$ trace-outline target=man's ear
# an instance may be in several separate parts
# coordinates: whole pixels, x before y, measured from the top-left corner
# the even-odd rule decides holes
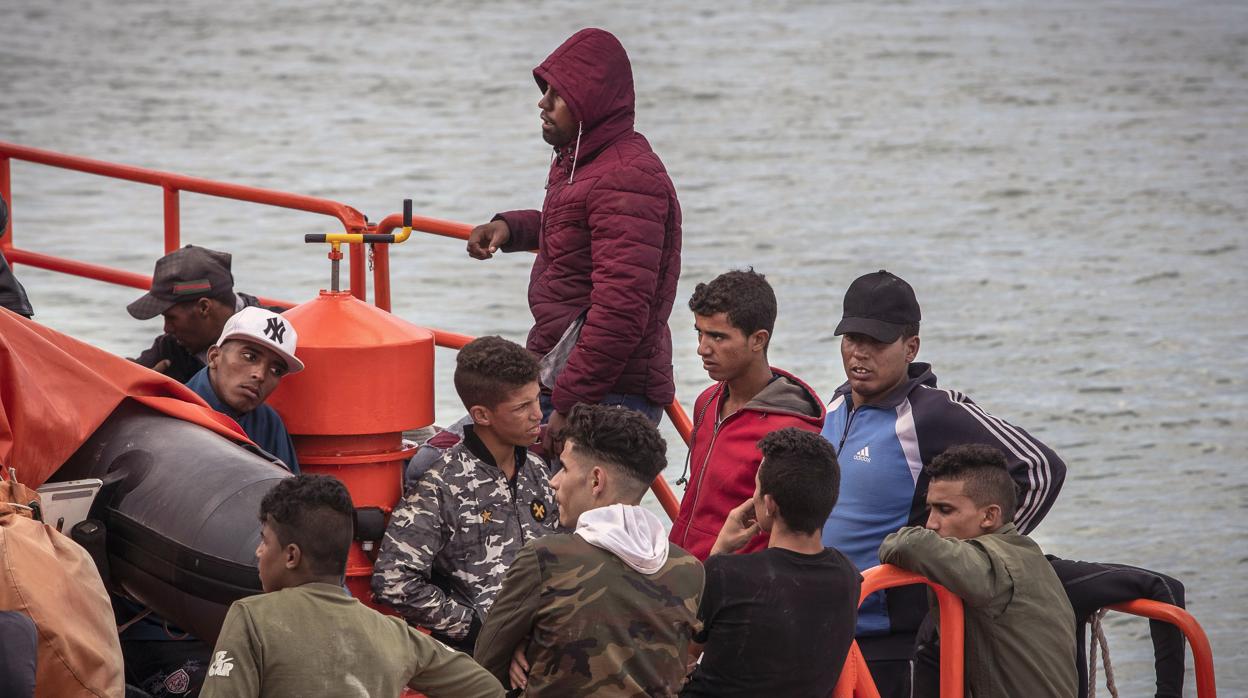
[[[763,494],[764,512],[768,519],[773,519],[776,517],[778,510],[778,506],[774,498],[771,494]]]
[[[760,329],[751,334],[748,339],[748,344],[751,351],[761,352],[766,350],[767,345],[770,335],[769,331],[765,329]]]
[[[283,550],[284,558],[284,565],[286,569],[293,570],[299,567],[302,555],[300,547],[294,543],[287,544]]]
[[[607,488],[607,475],[605,469],[600,466],[593,466],[590,471],[590,487],[592,493],[596,498],[604,494]]]
[[[211,369],[216,370],[221,353],[220,347],[213,345],[207,350],[207,360],[208,358],[207,366]]]
[[[906,352],[906,360],[908,363],[916,360],[920,345],[920,339],[918,335],[913,336],[904,340]]]
[[[195,310],[200,316],[205,318],[209,316],[213,307],[213,300],[206,297],[201,297],[195,301]]]
[[[469,408],[469,413],[475,425],[487,426],[491,426],[491,417],[490,410],[480,405],[475,405]]]
[[[997,504],[991,504],[982,509],[982,515],[980,523],[980,527],[985,533],[994,531],[1003,525],[1002,508]]]

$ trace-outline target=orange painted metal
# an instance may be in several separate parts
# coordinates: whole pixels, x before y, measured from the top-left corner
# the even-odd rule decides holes
[[[307,369],[284,378],[268,401],[279,413],[292,436],[303,472],[333,475],[346,485],[357,508],[376,507],[388,515],[401,497],[404,464],[417,448],[402,438],[402,431],[428,426],[434,421],[434,334],[344,292],[321,292],[318,298],[285,311],[284,316],[299,334],[298,353]],[[347,586],[356,597],[371,605],[370,581],[376,553],[369,542],[354,542],[348,558]]]
[[[1178,627],[1185,635],[1192,651],[1197,690],[1197,697],[1202,698],[1216,698],[1216,681],[1211,646],[1203,629],[1190,613],[1183,609],[1172,605],[1145,599],[1139,599],[1110,606],[1111,610],[1168,622]]]
[[[964,609],[962,600],[944,587],[922,576],[891,565],[879,565],[863,572],[860,603],[871,594],[884,589],[915,584],[925,584],[931,588],[937,597],[940,619],[941,652],[940,657],[940,686],[939,695],[943,698],[964,698]],[[856,683],[853,696],[877,698],[879,694],[868,672],[860,671],[855,674]]]
[[[843,669],[832,694],[832,698],[880,698],[878,691],[870,678],[869,669],[856,641],[853,641]]]

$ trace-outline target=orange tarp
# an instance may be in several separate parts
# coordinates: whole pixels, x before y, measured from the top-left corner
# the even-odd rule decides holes
[[[16,469],[19,481],[33,488],[40,486],[70,457],[127,397],[168,415],[200,425],[235,441],[251,443],[235,421],[211,408],[192,391],[176,381],[127,360],[50,329],[0,307],[0,467]]]

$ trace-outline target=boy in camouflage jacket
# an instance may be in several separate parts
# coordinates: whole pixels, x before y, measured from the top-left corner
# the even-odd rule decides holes
[[[525,448],[537,440],[541,414],[538,398],[538,364],[526,349],[498,337],[483,337],[468,344],[458,354],[454,381],[458,393],[474,422],[465,427],[463,440],[448,450],[415,483],[391,516],[374,570],[372,589],[377,600],[390,604],[412,624],[424,626],[447,645],[470,653],[478,631],[501,586],[503,576],[524,543],[551,532],[558,526],[558,510],[549,483],[545,464]]]

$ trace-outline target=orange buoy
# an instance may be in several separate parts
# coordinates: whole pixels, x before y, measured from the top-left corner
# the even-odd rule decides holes
[[[403,464],[417,446],[402,439],[402,431],[428,426],[434,422],[434,334],[354,297],[348,292],[321,291],[320,296],[283,313],[298,333],[297,353],[307,369],[283,379],[268,403],[278,411],[293,439],[302,472],[334,475],[346,485],[360,514],[357,538],[371,525],[376,538],[402,492]],[[370,579],[375,558],[374,541],[366,539],[354,541],[347,563],[347,586],[358,599],[373,606]]]

